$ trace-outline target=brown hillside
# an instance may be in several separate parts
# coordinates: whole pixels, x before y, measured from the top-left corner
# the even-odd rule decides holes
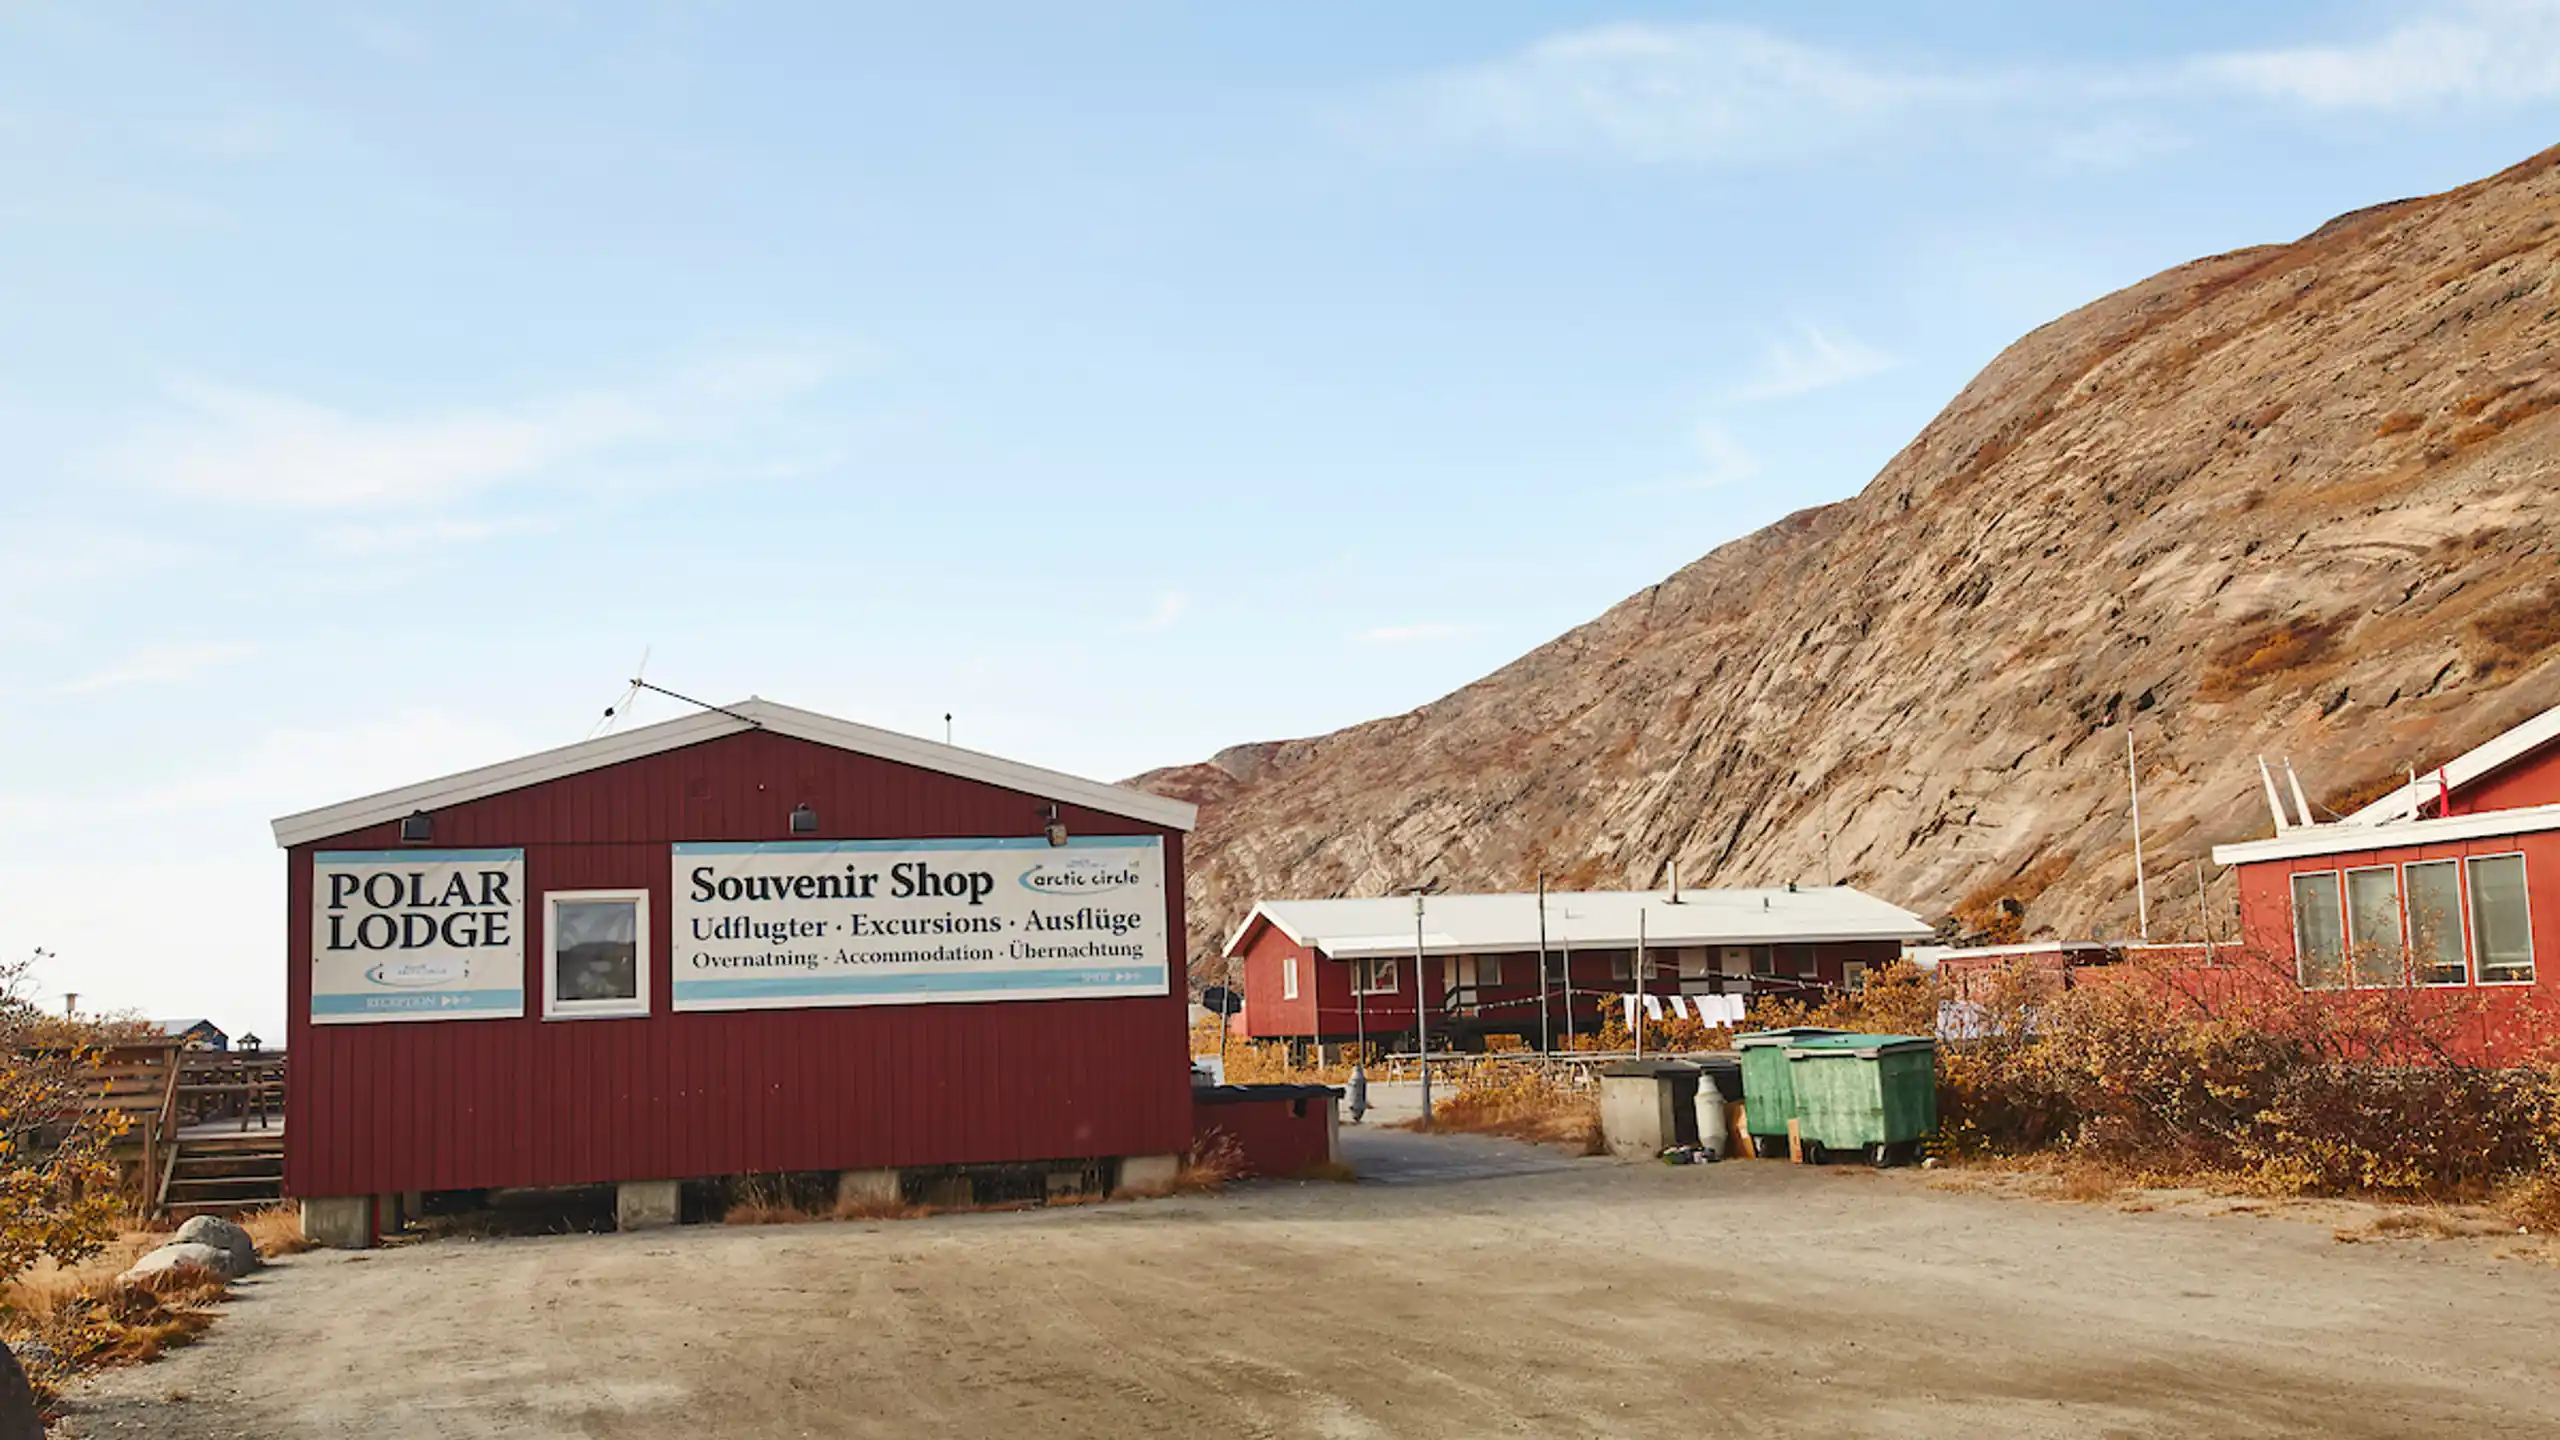
[[[1195,965],[1214,965],[1216,946],[1255,896],[1375,893],[1427,880],[1458,887],[1655,883],[1668,859],[1702,885],[1839,877],[1936,917],[1961,907],[1976,924],[2023,900],[2026,933],[2129,932],[2134,910],[2124,810],[2124,725],[2131,720],[2142,758],[2156,934],[2195,926],[2194,862],[2211,844],[2267,829],[2252,756],[2292,757],[2314,797],[2338,806],[2560,699],[2560,569],[2547,523],[2560,441],[2560,149],[2462,190],[2342,216],[2303,240],[2196,261],[2110,296],[2028,335],[1996,359],[1855,499],[1805,512],[1724,547],[1492,675],[1414,712],[1140,779],[1207,802],[1189,870]]]

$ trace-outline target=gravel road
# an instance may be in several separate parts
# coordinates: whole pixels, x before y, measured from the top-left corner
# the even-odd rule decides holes
[[[438,1242],[372,1253],[297,1256],[247,1285],[203,1343],[89,1387],[62,1431],[76,1437],[505,1437],[1052,1435],[1288,1437],[1739,1434],[1924,1437],[2560,1434],[2560,1269],[2475,1239],[2336,1244],[2326,1226],[2283,1218],[2147,1213],[1947,1191],[1923,1175],[1747,1163],[1681,1168],[1574,1159],[1496,1140],[1348,1131],[1363,1183],[1239,1186],[1222,1196],[908,1221]]]

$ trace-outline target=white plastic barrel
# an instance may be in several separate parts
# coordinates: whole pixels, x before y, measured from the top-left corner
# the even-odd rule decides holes
[[[1712,1075],[1702,1075],[1694,1104],[1701,1149],[1719,1161],[1725,1157],[1728,1140],[1728,1116],[1726,1100]]]

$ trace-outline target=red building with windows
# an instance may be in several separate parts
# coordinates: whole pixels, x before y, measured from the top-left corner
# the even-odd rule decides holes
[[[1193,1131],[1183,978],[1182,851],[1191,805],[754,700],[285,818],[273,827],[286,856],[290,1052],[285,1181],[317,1239],[360,1246],[428,1192],[614,1184],[626,1224],[674,1220],[684,1181],[751,1174],[837,1172],[848,1199],[892,1201],[921,1184],[1018,1183],[1152,1184],[1170,1180]]]
[[[1417,1040],[1417,1004],[1426,1007],[1433,1043],[1478,1048],[1489,1034],[1516,1037],[1534,1046],[1598,1030],[1606,1007],[1631,994],[1655,996],[1667,1013],[1696,1014],[1695,999],[1837,988],[1899,958],[1906,943],[1927,938],[1931,928],[1910,912],[1848,887],[1638,892],[1570,892],[1426,896],[1418,917],[1413,896],[1259,902],[1230,940],[1226,955],[1240,970],[1245,1001],[1241,1031],[1252,1039],[1410,1047]]]
[[[2215,862],[2237,868],[2244,942],[2254,954],[2288,964],[2305,988],[2347,990],[2407,986],[2445,997],[2448,1013],[2461,1015],[2466,1046],[2482,1058],[2503,1062],[2538,1058],[2559,1039],[2547,969],[2560,955],[2560,707],[2554,707],[2335,823],[2313,824],[2306,814],[2289,814],[2271,782],[2267,794],[2278,825],[2271,838],[2215,847]]]

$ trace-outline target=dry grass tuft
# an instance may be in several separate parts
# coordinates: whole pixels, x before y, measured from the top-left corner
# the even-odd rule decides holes
[[[2522,1179],[2500,1198],[2500,1210],[2518,1225],[2537,1234],[2560,1234],[2560,1170],[2547,1169]]]
[[[2399,411],[2385,417],[2376,428],[2375,438],[2388,438],[2416,431],[2424,422],[2424,415],[2411,411]]]
[[[1560,1084],[1549,1072],[1525,1065],[1481,1066],[1465,1077],[1455,1095],[1435,1105],[1431,1126],[1437,1130],[1496,1135],[1563,1147],[1583,1156],[1605,1153],[1597,1092]],[[1407,1123],[1406,1128],[1418,1128],[1419,1121]]]
[[[2535,595],[2505,604],[2475,617],[2469,626],[2475,641],[2474,658],[2488,667],[2525,665],[2560,646],[2560,587],[2546,587]]]
[[[270,1260],[304,1252],[315,1248],[303,1233],[298,1207],[278,1205],[245,1214],[237,1222],[248,1232],[260,1255]]]
[[[215,1319],[208,1307],[228,1296],[228,1283],[212,1272],[184,1266],[125,1285],[116,1277],[159,1237],[136,1231],[78,1269],[51,1269],[29,1274],[0,1289],[0,1332],[20,1354],[40,1404],[49,1404],[72,1377],[94,1369],[146,1362],[192,1341]],[[43,1347],[33,1358],[25,1353],[30,1344]]]
[[[2266,625],[2243,634],[2217,651],[2210,659],[2197,693],[2200,699],[2219,700],[2237,697],[2268,681],[2308,667],[2326,657],[2333,648],[2342,622],[2313,616],[2297,616]]]

